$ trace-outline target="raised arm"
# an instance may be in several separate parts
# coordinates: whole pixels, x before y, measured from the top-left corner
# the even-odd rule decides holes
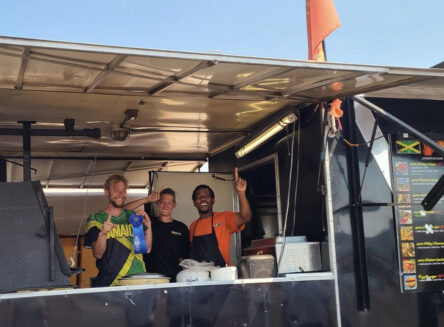
[[[247,182],[245,180],[238,176],[238,169],[236,166],[234,173],[235,179],[235,188],[239,198],[240,211],[235,213],[235,220],[238,227],[239,227],[246,223],[250,221],[252,216],[251,211],[250,205],[246,195]]]
[[[142,215],[144,217],[143,224],[144,224],[146,228],[144,233],[146,245],[147,247],[147,253],[150,253],[152,248],[152,234],[151,221],[148,215],[145,211],[138,211],[136,212],[138,215]]]
[[[134,210],[140,206],[146,204],[146,203],[150,203],[158,201],[160,198],[160,192],[152,192],[146,197],[136,200],[130,202],[126,204],[125,204],[124,208],[130,210]]]

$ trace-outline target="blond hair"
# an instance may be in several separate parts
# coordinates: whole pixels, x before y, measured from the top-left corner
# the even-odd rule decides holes
[[[119,182],[121,182],[125,184],[125,188],[128,189],[128,183],[127,179],[124,176],[116,174],[108,177],[105,183],[104,187],[109,191],[111,186]]]

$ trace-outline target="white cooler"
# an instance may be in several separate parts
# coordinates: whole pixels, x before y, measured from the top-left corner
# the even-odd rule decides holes
[[[306,242],[304,236],[292,236],[290,237],[277,237],[252,241],[251,245],[252,246],[243,250],[244,255],[252,255],[269,254],[273,255],[278,263],[278,273],[281,274],[302,272],[319,271],[323,270],[322,269],[320,247],[320,242]],[[281,258],[282,249],[284,250]],[[285,240],[285,247],[284,244],[284,238]]]

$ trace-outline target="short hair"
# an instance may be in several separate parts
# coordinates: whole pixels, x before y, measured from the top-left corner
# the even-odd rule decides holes
[[[111,185],[121,182],[125,184],[125,188],[128,189],[128,183],[127,179],[124,176],[116,174],[108,177],[104,186],[109,192]]]
[[[164,194],[168,194],[173,196],[174,202],[176,202],[176,195],[175,191],[171,188],[167,188],[163,189],[160,193],[160,196]]]
[[[209,192],[212,199],[216,198],[215,197],[214,191],[207,185],[203,184],[199,185],[193,190],[192,197],[193,201],[196,199],[197,195],[197,191],[200,189],[204,188],[208,189]]]

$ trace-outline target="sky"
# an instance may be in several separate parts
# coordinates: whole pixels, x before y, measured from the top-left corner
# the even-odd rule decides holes
[[[18,1],[0,0],[0,35],[4,36],[156,49],[289,59],[307,59],[307,38],[304,0],[227,0],[223,1],[209,0],[143,0],[137,1],[57,0],[22,0]],[[334,0],[342,25],[326,39],[327,61],[336,62],[390,66],[427,68],[444,61],[444,0],[365,0]]]

